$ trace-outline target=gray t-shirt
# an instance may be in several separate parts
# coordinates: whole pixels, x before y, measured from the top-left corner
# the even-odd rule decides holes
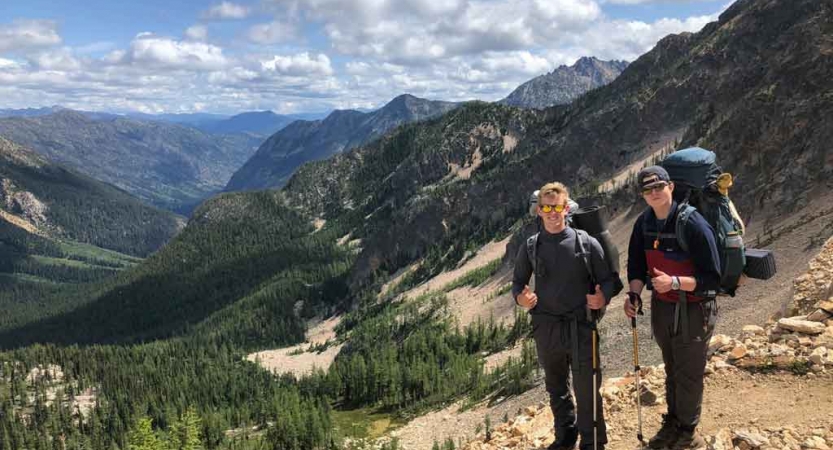
[[[535,284],[535,291],[538,296],[538,303],[531,313],[557,316],[581,313],[587,304],[586,297],[590,287],[590,278],[576,242],[576,231],[568,227],[560,233],[552,234],[542,229],[539,235],[537,252],[538,266]],[[594,274],[604,293],[607,302],[611,300],[613,289],[613,276],[604,258],[603,249],[596,239],[589,235],[584,245],[590,252],[590,259]],[[527,252],[525,241],[517,253],[514,270],[512,292],[515,299],[529,281],[533,270]]]

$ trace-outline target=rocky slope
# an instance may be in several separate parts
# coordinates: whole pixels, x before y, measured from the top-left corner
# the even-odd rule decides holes
[[[0,137],[0,214],[5,222],[30,234],[48,238],[68,239],[137,256],[146,256],[159,248],[184,226],[184,220],[174,214],[148,206],[123,191],[49,162],[32,151]],[[6,252],[16,253],[22,244],[7,234],[0,237],[0,243]]]
[[[227,191],[249,190],[282,187],[299,166],[309,161],[320,160],[366,143],[386,133],[401,124],[423,120],[440,115],[456,107],[454,103],[424,100],[410,95],[402,95],[395,98],[379,110],[367,113],[351,110],[335,111],[322,120],[310,121],[296,121],[273,135],[261,145],[256,154],[239,170],[234,174],[226,187]]]
[[[752,1],[738,1],[699,33],[667,36],[609,84],[584,95],[571,104],[542,111],[519,110],[500,105],[468,104],[430,123],[405,127],[373,143],[324,162],[304,165],[288,184],[286,192],[293,204],[328,219],[351,211],[355,218],[354,238],[362,238],[362,252],[353,271],[353,286],[365,285],[378,270],[391,273],[435,250],[440,261],[455,262],[473,245],[484,243],[513,224],[525,214],[527,195],[546,181],[561,180],[580,195],[594,192],[597,184],[664,145],[679,147],[699,145],[716,151],[724,168],[737,176],[732,198],[750,223],[767,225],[800,211],[833,186],[833,154],[828,143],[833,137],[833,98],[825,94],[833,90],[833,46],[828,38],[833,32],[833,9],[827,2],[778,0]],[[636,200],[632,190],[620,189],[610,208],[614,215],[626,210]]]
[[[34,150],[51,160],[71,167],[84,174],[117,186],[150,203],[167,209],[187,212],[198,203],[223,187],[235,169],[243,164],[253,152],[258,139],[243,135],[210,135],[189,127],[169,123],[140,121],[123,118],[93,120],[85,114],[69,110],[61,110],[53,114],[35,117],[12,117],[0,119],[0,135]]]
[[[522,84],[500,102],[507,105],[520,107],[541,109],[557,105],[567,104],[588,91],[610,83],[627,67],[628,63],[624,61],[603,61],[593,57],[583,57],[571,66],[563,65],[546,74],[537,77]]]

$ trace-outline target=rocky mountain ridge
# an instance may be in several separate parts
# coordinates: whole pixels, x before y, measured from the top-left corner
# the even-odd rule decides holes
[[[615,60],[603,61],[593,57],[582,57],[571,66],[562,65],[550,72],[539,76],[522,84],[499,103],[517,107],[541,109],[557,105],[568,104],[586,92],[612,82],[627,66],[628,62]]]
[[[336,110],[322,120],[310,121],[295,121],[266,140],[248,162],[234,174],[225,189],[227,191],[250,190],[282,187],[299,166],[309,161],[321,160],[366,143],[386,133],[401,124],[424,120],[438,116],[456,107],[455,103],[427,100],[404,94],[395,98],[378,110],[367,113],[351,110]]]
[[[680,148],[697,145],[715,151],[723,168],[736,175],[732,198],[748,220],[765,223],[797,210],[833,187],[833,158],[828,143],[833,137],[828,117],[833,117],[833,99],[823,93],[833,91],[830,36],[833,31],[833,10],[828,4],[810,1],[738,1],[700,32],[668,36],[634,62],[611,83],[586,94],[569,105],[538,111],[513,109],[502,105],[468,104],[436,120],[416,126],[406,126],[373,143],[322,162],[304,165],[285,187],[286,195],[295,206],[327,220],[348,213],[357,216],[353,238],[362,238],[362,252],[353,270],[353,286],[367,285],[377,271],[391,273],[427,255],[432,247],[446,263],[456,262],[475,241],[481,245],[525,215],[527,195],[545,182],[556,179],[572,187],[576,195],[594,194],[598,183],[662,145]],[[632,188],[618,186],[618,194],[609,195],[613,215],[636,201]],[[459,168],[467,168],[464,177],[458,177]],[[777,211],[766,205],[784,205]]]

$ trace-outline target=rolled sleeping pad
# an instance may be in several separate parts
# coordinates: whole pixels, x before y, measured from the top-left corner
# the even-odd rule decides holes
[[[618,273],[620,268],[619,261],[619,253],[618,249],[612,240],[612,236],[607,228],[607,223],[603,213],[603,206],[593,206],[585,208],[580,208],[574,212],[572,218],[574,227],[585,231],[599,242],[604,252],[606,262],[611,271]]]
[[[774,255],[772,251],[764,249],[747,248],[745,251],[746,265],[744,272],[750,278],[765,280],[772,278],[777,272],[776,264]]]

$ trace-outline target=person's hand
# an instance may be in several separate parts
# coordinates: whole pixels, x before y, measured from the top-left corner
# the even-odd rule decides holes
[[[652,278],[652,283],[654,290],[660,293],[666,293],[671,291],[672,279],[669,275],[655,268],[653,269],[654,275]]]
[[[627,317],[632,319],[636,317],[637,311],[637,306],[636,302],[641,302],[641,297],[637,294],[632,292],[628,292],[628,297],[624,303],[624,311]]]
[[[588,307],[593,310],[598,310],[603,308],[606,304],[604,295],[599,284],[595,286],[595,294],[586,294],[586,298]]]
[[[535,307],[537,303],[538,299],[537,294],[531,291],[528,285],[526,285],[521,293],[519,293],[516,299],[517,303],[524,308],[531,309]]]

